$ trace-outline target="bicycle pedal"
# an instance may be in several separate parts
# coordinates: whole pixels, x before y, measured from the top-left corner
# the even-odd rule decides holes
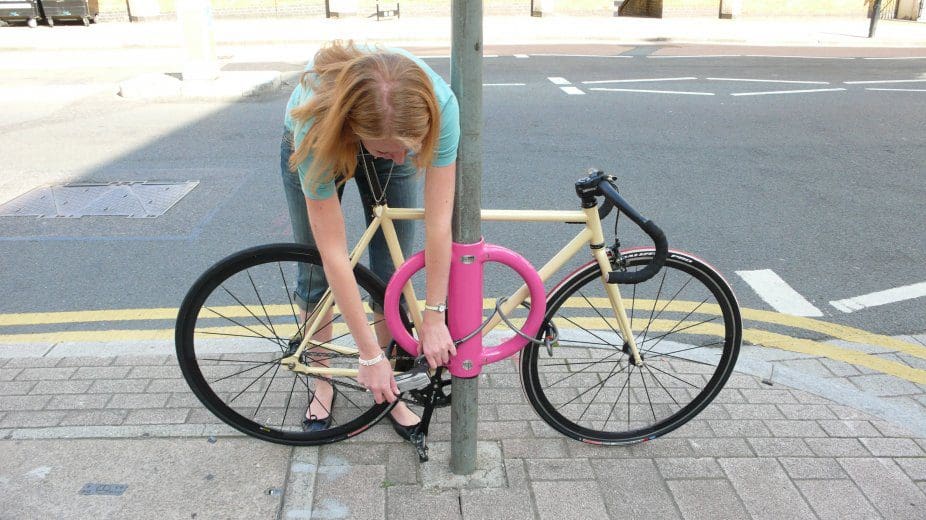
[[[412,371],[396,376],[395,379],[399,391],[403,393],[409,391],[425,389],[430,383],[430,377],[427,372],[420,372]]]
[[[419,462],[426,462],[429,460],[428,453],[428,448],[426,444],[426,434],[419,432],[412,435],[412,441],[414,445],[419,458]]]
[[[414,367],[408,371],[395,377],[399,391],[402,392],[425,389],[431,383],[431,379],[428,371],[429,367],[423,356],[419,356],[415,361]]]

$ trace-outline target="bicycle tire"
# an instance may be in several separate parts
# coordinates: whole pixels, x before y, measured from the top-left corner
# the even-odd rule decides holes
[[[550,427],[576,440],[596,444],[627,444],[651,440],[669,433],[693,418],[715,398],[733,371],[742,338],[740,310],[732,290],[720,274],[706,263],[686,253],[670,251],[664,269],[647,282],[634,285],[619,285],[643,364],[639,367],[631,363],[626,343],[617,328],[597,263],[591,262],[567,277],[548,297],[545,327],[552,323],[559,335],[558,343],[550,347],[530,343],[522,353],[521,368],[522,383],[532,407]],[[628,271],[646,265],[654,255],[653,249],[640,249],[622,253]]]
[[[291,354],[290,339],[298,328],[298,310],[292,296],[296,280],[296,264],[321,267],[320,255],[315,248],[297,244],[271,244],[246,249],[221,260],[201,275],[188,292],[179,310],[176,327],[176,353],[183,376],[196,396],[210,412],[230,426],[246,434],[263,440],[285,445],[316,445],[340,441],[361,433],[381,419],[391,406],[385,403],[377,405],[354,378],[335,375],[329,379],[337,390],[331,428],[322,431],[303,432],[301,423],[313,391],[309,379],[318,377],[292,372],[276,361]],[[386,285],[367,268],[358,264],[353,270],[362,296],[381,304]],[[327,358],[332,367],[357,368],[357,355],[317,352],[309,353],[303,352],[303,360]],[[335,332],[332,342],[353,345],[345,326],[337,322],[340,317],[336,312],[332,319]],[[390,348],[390,355],[402,349]]]

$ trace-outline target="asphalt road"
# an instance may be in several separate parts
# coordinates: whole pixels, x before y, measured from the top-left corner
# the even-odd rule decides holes
[[[923,296],[844,313],[831,302],[926,282],[926,181],[923,170],[926,163],[926,59],[863,59],[849,51],[823,56],[818,51],[724,47],[720,54],[714,48],[652,47],[625,48],[503,49],[485,60],[483,208],[568,209],[578,207],[571,183],[592,165],[617,175],[623,193],[640,211],[664,227],[671,246],[701,255],[726,275],[745,308],[776,310],[739,272],[770,270],[821,313],[820,319],[884,334],[913,334],[926,330]],[[0,79],[4,119],[0,124],[0,204],[39,186],[65,182],[198,181],[198,185],[162,216],[149,219],[114,217],[50,218],[0,216],[0,314],[115,309],[176,308],[190,283],[210,264],[244,246],[289,240],[289,224],[279,180],[278,149],[287,90],[246,102],[140,102],[115,97],[113,83],[145,68],[87,68],[78,72],[34,68]],[[516,249],[538,264],[577,230],[565,224],[485,224],[486,239]],[[229,63],[227,69],[300,70],[301,60]],[[910,57],[911,51],[876,50],[867,57]],[[428,58],[435,69],[449,78],[449,59]],[[6,334],[44,331],[42,324],[7,329]],[[359,209],[348,216],[352,234],[359,232]],[[641,244],[639,235],[627,232],[624,245]],[[345,203],[356,207],[356,195],[349,189]],[[56,325],[58,331],[79,325]]]

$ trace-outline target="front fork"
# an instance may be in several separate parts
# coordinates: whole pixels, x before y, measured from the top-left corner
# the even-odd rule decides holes
[[[612,270],[612,259],[609,255],[609,249],[605,246],[604,237],[599,216],[596,207],[583,208],[587,215],[587,225],[592,233],[592,238],[590,242],[590,249],[600,269],[603,283],[620,331],[625,342],[624,349],[632,359],[632,363],[636,366],[642,366],[643,361],[635,341],[617,284],[607,283],[608,275]],[[619,259],[619,251],[615,245],[612,253],[614,259]]]

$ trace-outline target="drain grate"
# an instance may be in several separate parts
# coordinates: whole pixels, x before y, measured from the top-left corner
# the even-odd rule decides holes
[[[198,185],[198,181],[172,182],[134,181],[135,182],[78,183],[47,186],[34,189],[0,206],[0,216],[32,216],[46,218],[77,218],[87,216],[121,216],[131,218],[154,218],[162,215]]]

